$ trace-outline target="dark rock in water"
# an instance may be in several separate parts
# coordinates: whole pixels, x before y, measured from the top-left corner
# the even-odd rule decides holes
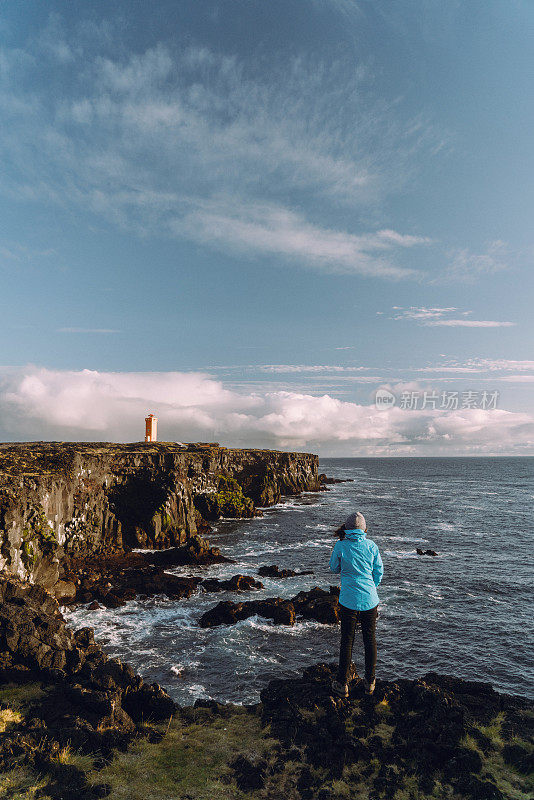
[[[326,484],[338,484],[348,482],[353,482],[353,479],[349,478],[347,479],[343,479],[328,477],[324,472],[318,476],[319,483],[323,485]]]
[[[183,546],[171,548],[166,550],[143,554],[146,561],[157,566],[207,565],[218,563],[231,563],[231,559],[223,556],[218,548],[210,546],[209,542],[201,537],[194,536],[190,538]]]
[[[417,555],[421,555],[436,556],[438,555],[436,551],[429,549],[428,549],[424,551],[420,548],[416,548]]]
[[[255,580],[252,576],[240,575],[234,575],[230,579],[224,580],[214,578],[210,579],[204,579],[201,584],[204,591],[209,592],[232,591],[247,591],[253,589],[259,589],[263,588],[263,584]]]
[[[258,570],[258,574],[263,577],[278,578],[284,578],[309,575],[315,574],[311,570],[303,571],[295,571],[291,569],[281,569],[276,565],[269,565],[271,566],[263,565]]]
[[[311,619],[324,624],[337,624],[339,621],[339,587],[331,587],[328,592],[317,587],[309,591],[302,591],[292,599],[292,603],[294,604],[297,614],[306,619]]]
[[[280,598],[270,598],[268,599],[235,603],[231,601],[222,601],[214,607],[203,614],[199,623],[202,628],[213,627],[224,624],[232,624],[249,617],[257,615],[271,619],[276,624],[293,625],[295,621],[295,608],[291,602]]]
[[[273,620],[274,624],[294,625],[298,614],[305,619],[312,619],[325,624],[336,624],[339,620],[339,589],[332,586],[328,592],[317,587],[309,591],[302,591],[289,601],[278,598],[241,602],[223,601],[203,614],[199,621],[200,627],[213,627],[224,624],[229,625],[252,616],[259,615]]]
[[[184,546],[146,553],[133,552],[79,561],[73,558],[66,559],[63,569],[65,576],[69,577],[69,584],[75,588],[75,596],[70,598],[70,602],[97,603],[108,608],[117,608],[140,595],[145,597],[163,593],[173,599],[188,598],[195,592],[201,578],[195,577],[175,576],[165,571],[165,567],[180,565],[202,566],[217,563],[226,563],[231,561],[220,553],[218,548],[211,547],[208,541],[200,537],[192,537]]]

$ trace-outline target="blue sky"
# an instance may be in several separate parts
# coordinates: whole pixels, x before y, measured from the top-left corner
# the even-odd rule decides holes
[[[0,269],[2,273],[0,361],[0,438],[138,439],[145,410],[157,412],[164,439],[214,438],[226,444],[310,448],[325,454],[503,454],[533,452],[532,390],[534,379],[532,344],[534,116],[532,54],[534,8],[530,2],[475,2],[311,0],[221,0],[139,3],[17,2],[0,5]],[[424,392],[458,393],[458,408],[423,406]],[[397,398],[394,408],[376,409],[374,393],[386,386]],[[487,408],[482,392],[499,392],[497,407]],[[407,393],[418,395],[416,407],[407,407]],[[468,391],[478,393],[474,406],[466,401]]]

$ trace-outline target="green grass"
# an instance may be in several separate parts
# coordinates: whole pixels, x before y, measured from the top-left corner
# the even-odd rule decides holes
[[[8,800],[43,800],[52,800],[47,794],[40,793],[49,781],[27,767],[20,768],[11,770],[7,773],[0,772],[0,798]]]
[[[111,800],[165,800],[183,798],[193,798],[197,800],[246,800],[250,795],[237,789],[228,764],[237,754],[243,754],[251,758],[268,756],[273,744],[261,728],[259,717],[248,714],[245,710],[238,710],[230,717],[217,716],[207,709],[199,709],[192,713],[193,722],[178,719],[171,721],[165,736],[159,743],[151,743],[145,738],[135,741],[125,753],[117,753],[111,763],[103,769],[88,774],[89,782],[98,783],[107,782],[113,787]],[[153,729],[166,730],[166,726],[152,726]]]
[[[14,711],[22,711],[32,702],[41,698],[45,693],[40,683],[30,683],[21,685],[13,684],[7,684],[0,688],[0,709],[10,709]]]
[[[474,738],[469,735],[462,740],[463,745],[478,752],[482,759],[484,764],[480,777],[492,780],[508,800],[525,800],[530,797],[534,796],[534,775],[523,775],[516,770],[513,765],[508,764],[503,760],[502,749],[507,744],[519,744],[531,753],[533,748],[531,744],[517,737],[513,737],[510,741],[504,739],[502,733],[502,725],[505,714],[501,713],[494,718],[489,725],[476,727],[489,738],[495,749],[485,755]]]
[[[98,784],[107,783],[113,788],[109,800],[282,800],[302,800],[297,786],[304,767],[311,772],[315,795],[322,787],[331,790],[331,800],[368,800],[381,763],[376,756],[348,764],[338,779],[333,781],[326,768],[306,766],[301,748],[294,749],[292,760],[284,762],[284,754],[279,742],[271,738],[269,728],[262,728],[260,716],[236,705],[218,714],[209,709],[184,709],[167,724],[146,724],[146,735],[133,740],[126,752],[116,751],[110,763],[96,770],[93,756],[80,753],[67,746],[55,754],[58,762],[75,766],[86,774],[88,783]],[[503,734],[504,715],[499,715],[488,725],[479,727],[479,731],[491,740],[491,747],[484,754],[475,736],[466,736],[461,744],[478,752],[484,763],[479,778],[493,781],[507,800],[524,800],[534,794],[534,777],[522,775],[503,759],[502,751],[506,744],[519,744],[530,752],[533,746],[518,738],[509,741]],[[19,800],[49,800],[45,790],[48,778],[22,765],[8,772],[0,773],[0,799]],[[35,683],[20,686],[10,685],[0,689],[0,732],[16,725],[28,712],[28,707],[44,695],[47,689]],[[230,764],[238,754],[251,760],[264,759],[269,766],[263,788],[252,792],[243,792],[237,786]],[[398,788],[389,800],[460,800],[451,787],[436,781],[431,793],[422,792],[416,776],[401,774]],[[363,735],[363,741],[378,735],[387,746],[393,731],[391,715],[386,703],[376,709],[380,719]],[[357,706],[346,721],[348,731],[363,723],[362,711]],[[311,723],[315,717],[315,711],[300,709]],[[158,741],[149,741],[155,734],[164,736]]]

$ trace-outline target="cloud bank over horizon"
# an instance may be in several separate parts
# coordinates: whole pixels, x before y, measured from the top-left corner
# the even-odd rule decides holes
[[[0,437],[9,440],[77,440],[138,441],[142,438],[144,417],[149,411],[159,416],[161,440],[170,441],[218,441],[223,445],[315,450],[323,455],[444,455],[525,454],[534,452],[534,417],[529,414],[496,409],[412,410],[395,407],[383,410],[375,406],[340,400],[327,394],[317,396],[296,391],[238,391],[229,389],[209,374],[197,372],[163,372],[141,373],[53,370],[35,366],[0,369]]]

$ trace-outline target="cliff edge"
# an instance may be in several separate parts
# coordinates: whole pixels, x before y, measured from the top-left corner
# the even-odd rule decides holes
[[[130,444],[27,442],[0,445],[0,570],[52,589],[60,580],[64,557],[83,558],[130,552],[134,547],[158,549],[180,546],[209,528],[208,521],[224,516],[245,517],[260,513],[257,507],[273,505],[283,496],[319,490],[318,457],[311,454],[248,449],[228,449],[217,444],[137,443]]]

